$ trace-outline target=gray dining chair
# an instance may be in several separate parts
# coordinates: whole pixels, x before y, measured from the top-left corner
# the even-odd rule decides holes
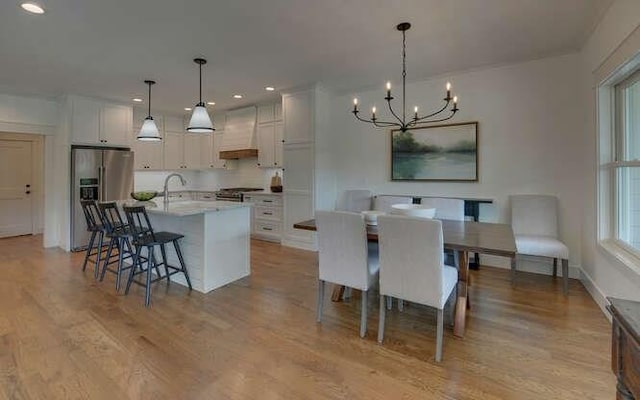
[[[557,200],[556,196],[540,195],[511,195],[510,199],[511,205],[511,222],[518,254],[549,258],[553,259],[553,276],[557,277],[557,267],[558,259],[562,261],[563,291],[566,296],[568,292],[568,279],[569,271],[568,267],[569,251],[567,246],[558,239],[557,218]],[[512,263],[512,281],[515,285],[516,275],[516,264]]]
[[[456,268],[443,264],[443,234],[441,221],[390,215],[378,217],[379,250],[380,254],[380,313],[378,335],[378,342],[383,343],[386,311],[385,303],[388,296],[436,308],[437,312],[436,361],[440,362],[442,358],[444,314],[443,312],[448,299],[456,299],[452,294],[459,278]],[[451,309],[455,309],[454,302]]]
[[[377,284],[379,267],[377,245],[368,243],[364,218],[362,214],[339,211],[317,211],[315,216],[317,225],[319,254],[319,281],[317,307],[317,322],[321,322],[323,309],[325,281],[361,291],[361,313],[360,336],[364,338],[367,328],[367,309],[369,289]]]

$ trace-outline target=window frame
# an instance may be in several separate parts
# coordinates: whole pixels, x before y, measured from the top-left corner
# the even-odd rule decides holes
[[[630,160],[625,160],[626,143],[625,128],[626,116],[622,97],[625,89],[640,81],[640,54],[616,71],[606,80],[599,85],[596,92],[597,117],[596,128],[598,133],[597,152],[597,241],[599,246],[635,272],[640,274],[640,250],[621,239],[619,234],[620,222],[620,193],[619,176],[624,168],[633,167],[640,167],[640,159]]]

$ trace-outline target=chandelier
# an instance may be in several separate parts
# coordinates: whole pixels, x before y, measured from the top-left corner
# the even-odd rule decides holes
[[[446,97],[442,100],[446,103],[438,110],[424,115],[419,115],[417,106],[414,107],[414,115],[407,121],[406,109],[406,32],[411,26],[409,22],[404,22],[397,25],[397,30],[402,32],[402,118],[393,108],[391,102],[394,98],[391,93],[391,83],[387,81],[386,88],[386,95],[385,99],[388,105],[388,108],[395,120],[387,121],[380,120],[376,116],[376,106],[372,107],[371,119],[361,117],[358,107],[358,99],[354,98],[353,102],[354,104],[352,112],[357,119],[361,121],[373,124],[377,127],[386,128],[398,129],[403,132],[410,128],[420,127],[428,124],[445,121],[451,119],[459,109],[457,105],[458,100],[457,96],[451,97],[451,83],[446,83]],[[446,112],[451,104],[451,107],[448,111],[448,116]]]

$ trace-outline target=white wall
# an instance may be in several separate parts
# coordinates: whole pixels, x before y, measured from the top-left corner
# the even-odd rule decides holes
[[[623,61],[616,50],[621,49],[632,33],[640,28],[640,0],[615,0],[585,45],[582,52],[583,62],[583,85],[585,96],[588,102],[586,106],[583,120],[584,126],[581,139],[585,144],[583,156],[585,172],[583,176],[584,193],[583,197],[584,217],[582,229],[583,267],[583,281],[601,307],[605,304],[604,296],[612,296],[636,300],[640,300],[640,276],[606,253],[597,243],[597,202],[596,179],[597,167],[596,142],[597,138],[596,125],[596,77],[599,69],[612,62],[614,68]],[[640,50],[640,46],[635,46],[635,51]]]
[[[354,95],[358,97],[363,110],[368,110],[374,103],[380,111],[384,106],[382,82],[379,89],[332,98],[333,131],[337,132],[333,150],[336,154],[338,193],[351,188],[368,188],[379,193],[493,198],[496,205],[481,209],[481,220],[509,223],[508,195],[527,193],[549,194],[558,196],[560,217],[559,225],[560,237],[570,248],[570,266],[579,267],[581,263],[581,253],[582,189],[581,185],[583,148],[581,131],[584,103],[580,94],[580,55],[573,54],[518,64],[457,74],[442,78],[408,84],[407,106],[417,105],[424,110],[436,107],[444,94],[445,83],[450,80],[460,98],[460,113],[452,122],[479,121],[479,183],[419,183],[390,181],[390,137],[388,132],[355,120],[350,112]],[[507,267],[508,260],[486,258],[482,262]],[[535,267],[526,259],[519,267],[528,270]],[[548,262],[543,269],[550,271]]]

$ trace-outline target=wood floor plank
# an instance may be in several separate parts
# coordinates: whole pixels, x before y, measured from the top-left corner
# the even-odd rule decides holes
[[[517,288],[511,287],[509,271],[485,267],[472,272],[473,284],[468,290],[474,306],[468,311],[465,338],[456,338],[448,324],[445,328],[443,363],[434,363],[436,312],[420,305],[406,304],[404,312],[388,311],[384,345],[376,343],[378,297],[370,295],[367,337],[358,338],[360,298],[356,290],[346,302],[334,303],[327,295],[322,324],[316,324],[317,254],[260,241],[252,242],[251,276],[203,296],[176,284],[158,283],[153,289],[151,309],[144,309],[142,288],[134,287],[128,296],[116,293],[111,273],[102,284],[94,280],[91,268],[81,272],[82,255],[42,249],[40,236],[0,239],[0,399],[213,399],[453,399],[457,400],[542,399],[612,399],[616,382],[609,368],[610,325],[579,281],[571,281],[569,297],[562,296],[561,280],[519,272]]]

